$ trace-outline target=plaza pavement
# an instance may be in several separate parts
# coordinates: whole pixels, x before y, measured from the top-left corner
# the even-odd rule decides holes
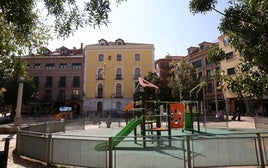
[[[14,132],[8,133],[7,129],[12,129],[14,126],[11,124],[7,124],[5,125],[0,125],[0,133],[4,132],[4,134],[0,134],[0,141],[1,139],[0,146],[0,150],[3,150],[4,148],[4,144],[5,138],[10,138],[9,154],[8,161],[8,168],[45,168],[47,167],[43,164],[38,162],[39,161],[30,160],[23,158],[19,157],[15,154],[13,154],[15,149],[16,143],[16,134],[12,133]],[[229,124],[229,128],[255,128],[254,119],[253,117],[248,117],[242,116],[241,119],[241,121],[231,121],[227,124]],[[92,129],[100,127],[99,125],[86,125],[86,129]],[[75,168],[74,166],[70,166],[69,168]],[[252,166],[248,166],[247,168],[253,168]],[[124,122],[121,122],[122,126],[123,126]],[[100,126],[103,127],[104,127],[104,125]],[[104,124],[106,123],[101,123]],[[231,167],[234,168],[236,167]]]

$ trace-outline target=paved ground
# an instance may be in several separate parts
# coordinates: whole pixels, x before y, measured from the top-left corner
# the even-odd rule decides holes
[[[45,168],[46,166],[36,161],[31,160],[31,161],[27,159],[18,157],[16,154],[13,154],[15,149],[16,143],[16,134],[0,134],[0,141],[1,139],[0,146],[0,150],[3,150],[4,148],[4,141],[6,137],[11,138],[10,142],[9,153],[8,164],[8,168],[26,168],[24,167],[31,168]],[[254,129],[255,128],[254,119],[251,117],[242,117],[242,121],[231,121],[227,124],[229,124],[229,128],[246,128],[250,129],[250,128]],[[104,128],[106,124],[104,123],[101,125],[88,125],[87,124],[86,129],[92,129],[100,127]],[[8,128],[12,127],[12,125],[2,125],[1,127],[0,125],[0,130],[4,130]],[[121,124],[123,124],[120,126],[124,126],[124,125],[123,121]],[[119,123],[114,123],[115,125]],[[253,168],[252,166],[248,168]]]

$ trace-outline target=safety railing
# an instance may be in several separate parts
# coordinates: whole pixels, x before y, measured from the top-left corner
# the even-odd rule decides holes
[[[76,166],[87,167],[107,167],[112,168],[135,167],[167,167],[171,168],[210,167],[239,166],[257,166],[264,167],[268,165],[267,159],[268,153],[268,132],[231,134],[219,135],[195,135],[175,136],[169,137],[165,136],[149,135],[144,138],[141,136],[128,136],[123,139],[111,137],[78,135],[55,134],[43,132],[44,133],[29,131],[34,129],[30,129],[18,130],[17,139],[17,147],[19,155],[24,156],[38,160],[47,164]],[[116,139],[120,139],[120,143],[115,143]],[[145,138],[146,147],[143,146]],[[95,146],[102,146],[100,149]],[[35,130],[41,130],[39,128]]]

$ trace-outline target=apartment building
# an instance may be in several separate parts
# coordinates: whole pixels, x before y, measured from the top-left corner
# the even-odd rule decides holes
[[[218,41],[219,47],[220,48],[224,51],[226,56],[225,59],[220,62],[220,69],[223,70],[225,76],[226,75],[231,76],[231,77],[235,75],[236,69],[236,67],[243,58],[240,54],[239,52],[235,51],[235,50],[229,43],[229,38],[224,35],[222,35],[218,37]],[[237,96],[231,92],[227,89],[224,89],[223,92],[224,96],[226,100],[226,111],[230,114],[235,111],[235,107],[237,106]]]
[[[205,89],[204,87],[205,95],[204,97],[205,101],[201,103],[205,108],[208,114],[215,114],[216,110],[225,108],[225,103],[223,95],[222,90],[217,89],[219,82],[213,76],[214,71],[219,70],[220,66],[215,64],[209,63],[207,58],[208,52],[211,48],[218,47],[218,43],[205,42],[201,42],[198,47],[194,46],[192,46],[187,49],[188,53],[188,55],[184,58],[183,59],[186,63],[191,64],[193,65],[196,70],[196,74],[198,78],[202,77],[205,80],[206,84]]]
[[[166,83],[168,82],[167,78],[171,76],[171,75],[170,71],[174,68],[174,64],[175,65],[181,60],[185,57],[183,56],[165,56],[164,58],[156,60],[155,63],[155,71],[159,78],[161,82]]]
[[[33,78],[36,85],[39,91],[34,95],[39,103],[39,108],[36,113],[41,114],[53,114],[59,112],[59,107],[64,106],[71,106],[74,114],[79,114],[82,112],[83,96],[84,63],[83,48],[83,44],[81,44],[80,48],[76,49],[76,48],[69,49],[63,46],[57,49],[53,52],[46,48],[43,48],[40,53],[32,56],[25,56],[24,59],[28,62],[27,71],[28,75]]]
[[[84,91],[85,95],[84,102],[84,111],[91,113],[93,112],[102,116],[106,116],[110,112],[114,113],[122,110],[125,105],[133,99],[133,94],[135,91],[135,83],[139,77],[147,76],[149,72],[154,70],[154,44],[132,43],[126,42],[120,38],[110,42],[104,39],[100,39],[96,44],[87,45],[85,48]]]

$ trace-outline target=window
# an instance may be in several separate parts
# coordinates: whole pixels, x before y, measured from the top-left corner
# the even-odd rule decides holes
[[[39,77],[36,77],[35,75],[34,80],[34,81],[36,88],[39,88]]]
[[[224,46],[230,45],[229,44],[229,38],[228,37],[224,37],[223,42]]]
[[[198,78],[201,78],[202,76],[202,72],[199,72],[198,74]]]
[[[46,65],[46,69],[54,69],[55,67],[54,63],[47,63]]]
[[[235,74],[235,68],[231,68],[227,69],[227,75],[231,75]]]
[[[122,105],[120,101],[117,101],[116,104],[116,110],[118,110],[122,109]]]
[[[104,96],[103,89],[103,85],[102,84],[98,84],[97,93],[96,97],[98,98],[102,98]]]
[[[46,85],[44,86],[48,87],[52,87],[52,82],[53,84],[52,79],[52,77],[47,77],[46,81]]]
[[[48,49],[43,48],[40,53],[42,55],[49,55],[49,53],[50,53]]]
[[[117,54],[116,57],[116,61],[122,61],[122,54]]]
[[[226,60],[234,58],[233,57],[233,52],[230,52],[226,54]]]
[[[140,54],[135,54],[135,61],[140,61]]]
[[[60,63],[60,69],[66,69],[67,68],[67,64],[65,63]]]
[[[119,38],[120,39],[118,39],[114,42],[118,45],[124,45],[124,41],[123,40]]]
[[[51,90],[45,90],[44,99],[45,100],[51,100],[52,99],[52,95],[51,92],[52,94]]]
[[[68,49],[64,49],[66,48],[60,50],[60,55],[67,55],[68,53]]]
[[[207,57],[206,56],[205,61],[206,65],[210,65],[212,63],[209,62]]]
[[[108,56],[108,60],[111,60],[111,56]]]
[[[193,66],[196,68],[200,68],[202,65],[201,60],[199,60],[194,62],[193,61]]]
[[[65,87],[66,85],[66,78],[67,77],[63,76],[61,77],[60,78],[59,87]]]
[[[208,83],[207,86],[207,91],[208,93],[212,93],[213,91],[212,83]]]
[[[35,70],[36,69],[40,69],[41,67],[40,63],[38,63],[34,65]]]
[[[122,89],[122,87],[120,83],[119,83],[117,84],[116,85],[116,90],[115,97],[122,97],[121,91]]]
[[[211,78],[211,70],[207,70],[206,73],[208,79]]]
[[[72,95],[72,99],[79,99],[79,90],[73,90]]]
[[[104,69],[103,68],[99,68],[97,74],[97,80],[103,80],[105,77]]]
[[[122,69],[121,68],[117,68],[116,71],[116,75],[115,79],[117,80],[121,80],[122,78]]]
[[[99,43],[101,46],[108,45],[108,43],[105,39],[101,39],[100,38]]]
[[[80,77],[79,76],[75,76],[73,79],[73,87],[79,87],[80,85]]]
[[[59,91],[58,98],[60,100],[65,100],[65,90],[60,89]]]
[[[80,63],[73,63],[72,66],[73,69],[77,69],[82,67],[82,64]]]
[[[134,80],[135,79],[139,79],[137,78],[141,76],[140,68],[135,68]]]
[[[201,46],[200,44],[200,49],[201,51],[205,50],[205,45],[203,43]]]
[[[104,61],[104,55],[103,54],[99,54],[98,57],[99,62],[100,61]]]

